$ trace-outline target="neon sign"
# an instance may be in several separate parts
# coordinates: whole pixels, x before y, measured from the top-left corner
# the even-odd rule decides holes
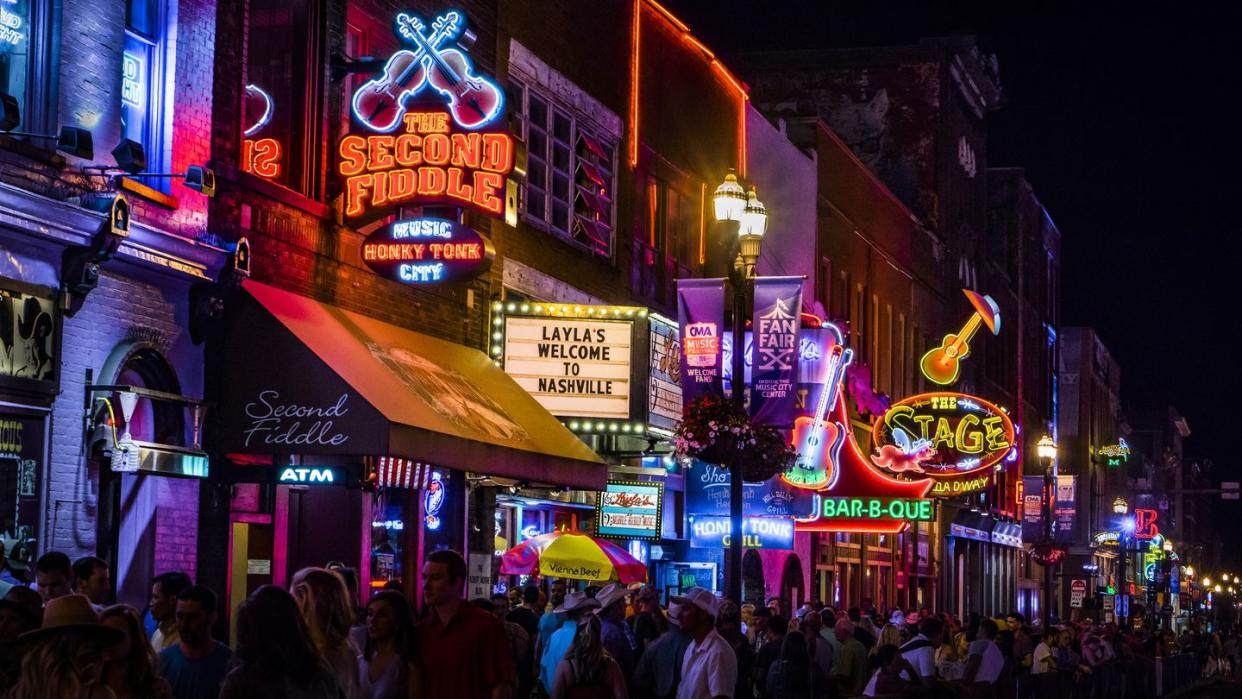
[[[1156,523],[1158,518],[1158,511],[1154,509],[1142,508],[1136,508],[1134,511],[1134,538],[1140,540],[1148,540],[1153,539],[1159,535],[1159,530]]]
[[[981,325],[985,325],[994,335],[999,333],[1001,319],[999,307],[990,296],[982,295],[968,289],[962,290],[976,311],[957,333],[946,335],[941,345],[927,352],[922,359],[920,365],[923,374],[931,381],[940,385],[951,385],[957,381],[960,370],[960,361],[970,354],[969,343]]]
[[[286,467],[280,471],[277,479],[279,483],[286,484],[292,483],[299,484],[334,484],[340,479],[335,469],[328,467]]]
[[[920,521],[931,521],[934,516],[934,508],[931,500],[921,499],[862,497],[821,497],[820,502],[823,517],[846,517],[858,519],[886,519]]]
[[[23,17],[17,13],[11,12],[0,6],[0,43],[7,44],[14,47],[18,45],[24,37],[21,30],[23,26]]]
[[[417,218],[396,221],[381,228],[367,237],[361,250],[363,262],[377,274],[406,284],[423,285],[465,280],[477,277],[488,269],[494,256],[494,251],[488,240],[473,229],[453,221],[434,218]]]
[[[792,518],[770,517],[746,517],[743,521],[743,546],[748,548],[767,549],[792,549],[794,541],[794,522]],[[719,548],[731,546],[732,532],[731,520],[728,516],[708,515],[691,515],[690,520],[690,547],[695,548]]]
[[[954,392],[935,392],[908,397],[892,405],[873,426],[873,441],[877,450],[870,460],[876,466],[894,474],[916,474],[936,481],[931,494],[948,496],[977,491],[988,486],[991,479],[989,468],[1003,460],[1014,447],[1015,433],[1012,421],[1000,408],[980,398]]]
[[[436,18],[428,33],[421,19],[410,13],[398,13],[393,32],[405,47],[390,56],[382,72],[356,90],[350,102],[354,122],[367,132],[346,134],[338,144],[338,171],[343,179],[346,217],[358,218],[372,210],[408,204],[472,207],[494,216],[503,216],[506,180],[514,165],[514,143],[502,122],[504,94],[490,78],[477,74],[463,50],[444,46],[464,32],[464,20],[454,10]]]
[[[122,103],[142,109],[144,96],[143,81],[143,58],[126,51],[122,55]]]
[[[439,472],[433,470],[423,496],[424,519],[427,531],[438,531],[442,525],[442,519],[438,516],[445,503],[446,493],[446,487]]]
[[[1127,442],[1124,438],[1120,438],[1117,444],[1113,445],[1107,445],[1098,449],[1096,454],[1104,460],[1107,466],[1120,466],[1128,460],[1130,453],[1130,449]]]
[[[245,87],[248,103],[262,104],[260,116],[243,131],[243,142],[242,165],[244,170],[265,179],[275,179],[280,176],[283,147],[279,141],[270,137],[256,139],[252,138],[271,122],[275,110],[273,98],[264,90],[255,84],[250,84]]]
[[[835,474],[802,491],[813,491],[811,517],[796,519],[797,531],[864,532],[871,533],[899,533],[907,527],[909,522],[930,519],[934,510],[931,501],[925,499],[932,486],[931,479],[901,480],[889,476],[869,461],[858,446],[845,411],[845,401],[833,398],[840,395],[843,372],[833,370],[832,361],[823,366],[808,368],[815,373],[804,401],[806,409],[818,414],[821,401],[826,404],[821,423],[834,425],[841,440],[817,439],[797,446],[804,451],[819,450],[826,474]],[[834,325],[824,323],[817,334],[820,357],[844,357],[841,332]],[[799,479],[785,474],[783,482],[797,487]],[[799,460],[809,459],[807,453],[799,453]]]

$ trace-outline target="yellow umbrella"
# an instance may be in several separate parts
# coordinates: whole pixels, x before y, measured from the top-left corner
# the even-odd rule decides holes
[[[541,575],[601,582],[617,580],[625,584],[646,581],[647,567],[614,543],[577,532],[555,531],[535,537],[509,550],[502,557],[501,574],[531,575],[537,572]]]

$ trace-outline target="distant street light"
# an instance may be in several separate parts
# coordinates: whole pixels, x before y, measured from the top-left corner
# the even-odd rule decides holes
[[[1050,548],[1053,544],[1053,536],[1051,502],[1053,493],[1052,474],[1053,465],[1057,455],[1057,445],[1049,435],[1044,434],[1037,443],[1037,453],[1044,466],[1044,486],[1043,509],[1045,535],[1046,543]],[[1050,619],[1052,603],[1051,580],[1051,563],[1046,563],[1044,571],[1044,592],[1042,625],[1043,633],[1047,633],[1050,626]]]

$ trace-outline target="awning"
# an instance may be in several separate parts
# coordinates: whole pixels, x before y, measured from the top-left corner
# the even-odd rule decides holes
[[[987,542],[991,541],[990,530],[994,520],[985,514],[974,510],[961,510],[954,518],[950,525],[950,536]]]
[[[249,280],[229,304],[219,445],[225,453],[324,455],[394,456],[461,470],[579,489],[605,489],[607,470],[600,458],[481,352]]]

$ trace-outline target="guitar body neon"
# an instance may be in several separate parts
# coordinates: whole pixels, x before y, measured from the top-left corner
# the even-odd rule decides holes
[[[356,119],[371,129],[382,132],[391,131],[399,126],[406,112],[405,101],[422,90],[427,83],[426,46],[434,48],[460,33],[459,14],[451,12],[435,20],[430,38],[422,37],[423,24],[418,18],[403,14],[397,15],[396,31],[408,42],[414,45],[415,49],[396,51],[388,60],[382,74],[356,90],[351,103]]]
[[[923,357],[920,364],[921,370],[930,381],[942,385],[948,385],[957,381],[960,373],[960,360],[970,354],[969,344],[963,339],[960,344],[959,351],[959,336],[951,334],[945,336],[941,345],[927,352]]]
[[[839,393],[840,384],[846,368],[852,361],[852,350],[846,350],[837,344],[830,353],[828,375],[814,415],[797,418],[794,423],[792,443],[796,446],[798,458],[794,466],[781,476],[788,483],[797,487],[817,489],[833,486],[836,479],[839,454],[845,439],[844,428],[835,421],[824,419],[830,413]]]

